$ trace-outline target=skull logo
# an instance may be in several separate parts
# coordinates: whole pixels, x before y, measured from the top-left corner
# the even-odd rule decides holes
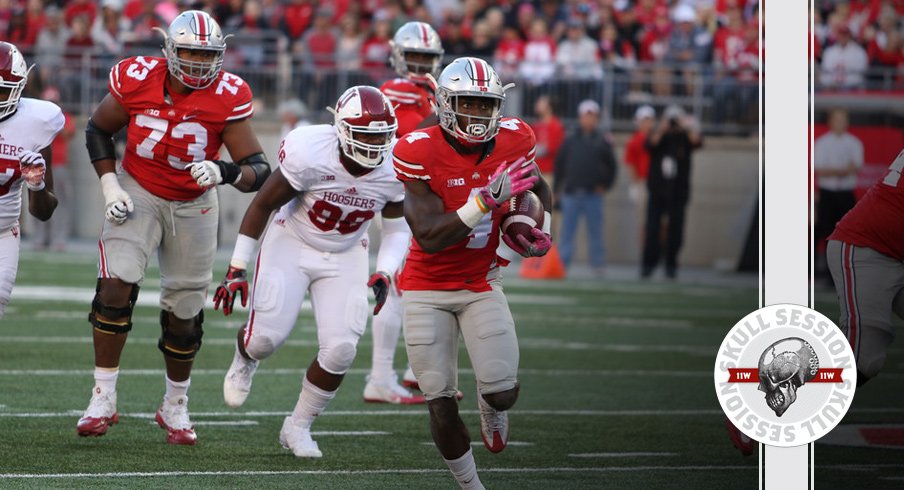
[[[799,338],[792,337],[775,342],[762,353],[759,360],[759,378],[760,382],[758,389],[766,394],[765,398],[768,406],[780,417],[797,399],[796,390],[815,377],[819,367],[819,360],[813,347],[807,342]]]

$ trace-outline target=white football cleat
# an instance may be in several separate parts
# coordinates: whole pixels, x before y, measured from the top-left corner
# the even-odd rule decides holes
[[[394,373],[383,379],[376,379],[369,375],[367,377],[367,381],[363,395],[365,402],[378,403],[385,403],[409,405],[426,403],[424,396],[418,395],[414,395],[399,384]]]
[[[410,366],[409,366],[405,372],[402,379],[402,384],[404,387],[419,390],[419,384]]]
[[[170,398],[165,397],[160,407],[156,413],[156,421],[160,427],[168,431],[167,439],[167,443],[179,445],[194,445],[197,441],[197,437],[192,424],[189,418],[187,407],[188,397],[184,395],[176,397]]]
[[[322,458],[322,453],[319,449],[318,444],[312,439],[310,429],[297,426],[291,416],[287,416],[285,419],[279,435],[279,441],[283,448],[291,450],[296,457],[303,458]]]
[[[238,408],[244,403],[250,393],[252,383],[254,374],[259,364],[259,361],[247,359],[239,353],[238,348],[236,350],[233,361],[225,377],[223,387],[223,394],[225,402],[230,408]]]
[[[508,417],[507,411],[498,411],[494,409],[483,399],[482,395],[478,391],[477,396],[480,414],[481,430],[481,434],[485,445],[488,450],[494,453],[498,453],[505,449],[508,439],[509,432]]]
[[[117,395],[115,390],[102,392],[100,387],[95,386],[93,390],[91,399],[89,405],[77,424],[77,432],[79,436],[87,437],[90,436],[104,436],[108,428],[118,422],[118,414],[116,410],[116,405]]]

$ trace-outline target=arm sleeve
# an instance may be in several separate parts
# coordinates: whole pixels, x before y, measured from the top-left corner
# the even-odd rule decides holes
[[[400,267],[407,253],[408,248],[411,236],[411,232],[404,217],[390,219],[382,218],[382,225],[381,242],[376,262],[376,270],[388,273],[391,277],[396,270]]]

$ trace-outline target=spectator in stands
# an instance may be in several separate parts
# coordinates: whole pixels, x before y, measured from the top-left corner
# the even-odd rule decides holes
[[[614,100],[621,100],[623,95],[629,91],[629,85],[633,91],[639,89],[641,81],[637,68],[637,57],[632,43],[625,39],[620,38],[616,24],[607,21],[600,29],[600,39],[598,44],[600,51],[600,57],[604,66],[610,69],[613,75],[612,86]]]
[[[567,14],[565,9],[560,0],[540,0],[540,15],[545,19],[547,28],[550,34],[553,39],[559,39],[563,36],[566,29]]]
[[[158,49],[162,41],[159,34],[154,29],[155,27],[160,28],[165,30],[169,24],[157,11],[157,2],[150,0],[141,0],[137,7],[137,12],[132,18],[129,33],[125,39],[126,43],[135,47],[142,49],[147,49],[149,53],[153,49]],[[158,55],[159,51],[153,55]],[[128,10],[124,10],[124,14]]]
[[[578,19],[569,19],[567,26],[566,37],[559,43],[556,49],[555,58],[559,73],[567,79],[585,80],[602,78],[602,68],[597,44],[586,34],[586,30],[582,21]]]
[[[467,55],[470,47],[469,43],[463,33],[463,21],[460,15],[455,15],[450,17],[444,27],[440,32],[445,54],[448,58],[455,58]]]
[[[34,248],[38,250],[50,249],[57,252],[61,252],[65,250],[70,235],[71,225],[71,213],[74,182],[68,166],[68,153],[69,143],[75,132],[75,127],[72,116],[64,108],[63,113],[65,120],[63,128],[56,136],[51,145],[52,157],[53,189],[59,203],[54,214],[49,221],[32,220],[34,227]],[[55,86],[49,86],[41,93],[41,99],[59,104],[60,100],[60,92]]]
[[[536,10],[530,2],[525,2],[520,4],[516,11],[516,26],[522,39],[527,39],[529,36],[531,31],[531,27],[534,21],[538,18],[537,15]]]
[[[564,138],[564,127],[560,119],[556,116],[554,105],[550,96],[542,95],[537,100],[534,106],[536,118],[531,127],[536,135],[536,163],[546,180],[551,183],[556,156]]]
[[[314,0],[291,0],[285,7],[282,19],[280,23],[280,28],[288,37],[292,41],[299,39],[307,29],[310,24],[316,9]]]
[[[300,54],[305,71],[313,72],[324,69],[331,70],[335,68],[335,57],[337,45],[337,37],[332,28],[332,21],[333,13],[331,9],[322,6],[317,12],[313,25],[295,45],[296,51]]]
[[[300,100],[296,98],[292,98],[279,104],[278,113],[282,124],[280,137],[281,141],[291,131],[296,128],[312,124],[306,119],[307,113],[307,109],[304,103]]]
[[[67,40],[66,45],[66,53],[65,57],[76,62],[80,60],[84,54],[89,52],[94,45],[94,42],[91,36],[90,30],[89,17],[86,15],[77,15],[71,19],[71,34]]]
[[[237,53],[241,58],[243,68],[259,68],[267,62],[266,55],[266,47],[265,31],[270,28],[267,21],[263,14],[262,4],[256,0],[247,0],[244,5],[243,14],[240,19],[241,24],[227,27],[227,29],[233,29],[237,37],[233,53]]]
[[[614,183],[617,171],[617,163],[611,144],[599,127],[600,105],[592,100],[584,100],[578,106],[579,128],[565,139],[556,157],[554,168],[554,194],[556,202],[560,203],[562,214],[562,226],[559,240],[561,257],[566,269],[572,260],[574,249],[574,240],[580,220],[585,219],[588,233],[588,254],[591,265],[597,274],[602,274],[605,261],[605,251],[603,239],[603,198]]]
[[[660,232],[664,218],[668,219],[665,249],[665,267],[666,277],[672,279],[676,277],[678,268],[677,257],[683,243],[683,237],[686,206],[690,197],[690,181],[693,151],[702,145],[699,124],[695,119],[687,117],[681,107],[675,105],[667,107],[658,125],[649,135],[646,144],[650,154],[650,164],[647,182],[648,196],[641,274],[641,278],[649,278],[660,261],[662,246]]]
[[[363,40],[359,27],[359,19],[353,14],[346,14],[342,19],[340,24],[341,30],[336,46],[336,68],[343,71],[355,71],[360,69],[361,65],[360,53]]]
[[[495,51],[493,65],[504,84],[512,81],[516,78],[519,68],[524,56],[525,43],[521,38],[518,29],[513,26],[505,26],[502,37]]]
[[[64,26],[62,12],[54,6],[50,6],[45,10],[46,24],[39,34],[36,43],[36,61],[41,79],[46,81],[53,80],[63,65],[63,59],[70,34],[69,30]]]
[[[817,196],[816,222],[814,232],[816,256],[815,272],[817,276],[827,277],[827,265],[825,261],[825,240],[833,230],[836,224],[856,203],[854,192],[857,185],[857,173],[864,164],[864,151],[862,142],[855,136],[848,132],[848,113],[842,109],[836,109],[829,112],[828,123],[830,131],[816,139],[814,146],[814,171],[816,175]]]
[[[108,58],[119,57],[123,56],[124,36],[129,30],[129,23],[122,14],[123,6],[122,0],[103,0],[101,3],[101,14],[96,17],[91,29],[91,36],[94,43],[100,49],[100,53],[107,56]]]
[[[647,63],[660,65],[660,67],[652,69],[652,90],[655,95],[670,96],[671,90],[670,68],[661,65],[664,60],[669,44],[669,38],[672,28],[667,7],[660,7],[655,10],[655,20],[650,24],[644,22],[644,34],[641,41],[640,60]]]
[[[388,67],[388,60],[391,53],[391,49],[389,43],[392,33],[390,29],[390,19],[380,16],[375,16],[372,23],[372,27],[370,35],[363,43],[361,49],[362,68],[366,71],[373,83],[384,80],[390,76],[390,71]]]
[[[230,32],[234,30],[242,24],[242,19],[244,15],[244,6],[245,0],[226,0],[218,3],[214,10],[214,16],[220,23],[224,30]]]
[[[530,108],[538,95],[546,90],[548,82],[554,77],[556,69],[555,58],[556,44],[554,38],[548,34],[546,20],[542,18],[536,18],[531,25],[531,32],[524,49],[524,59],[519,68],[519,73],[526,83],[522,84],[521,88],[524,94],[524,108]]]
[[[864,84],[864,75],[868,65],[868,56],[863,47],[853,40],[850,28],[845,24],[839,24],[836,30],[836,42],[824,50],[822,58],[820,84],[825,88],[846,90],[862,88]]]
[[[720,28],[715,34],[713,63],[714,73],[713,80],[715,105],[714,112],[714,122],[720,123],[730,119],[737,120],[745,107],[749,104],[749,90],[743,90],[740,86],[741,80],[746,78],[746,72],[750,67],[748,63],[749,50],[748,41],[748,31],[752,28],[745,26],[741,9],[736,7],[730,7],[725,11],[726,25]],[[754,73],[753,81],[759,83]]]
[[[294,46],[295,51],[301,60],[303,85],[299,94],[304,94],[315,107],[327,107],[335,97],[336,85],[336,52],[338,40],[332,26],[333,10],[328,7],[320,7],[315,16],[312,26]]]
[[[489,24],[484,19],[475,23],[473,28],[472,37],[468,51],[470,56],[474,56],[488,61],[492,60],[495,49],[495,44],[491,35]]]
[[[79,16],[86,16],[88,25],[92,24],[97,14],[97,6],[95,0],[71,0],[66,3],[65,12],[65,22],[70,28],[74,30],[73,23],[74,19]]]
[[[904,64],[904,55],[901,50],[904,45],[898,19],[894,10],[889,8],[884,11],[880,17],[878,29],[868,28],[870,40],[867,49],[870,66],[888,69],[896,69]],[[883,83],[884,73],[876,75],[876,82]]]
[[[648,105],[644,105],[637,108],[634,118],[635,130],[625,147],[624,160],[631,179],[629,190],[629,198],[636,209],[642,210],[646,200],[646,185],[650,162],[650,154],[646,146],[646,141],[655,123],[656,112],[654,108]]]
[[[693,8],[686,4],[680,4],[674,9],[673,16],[675,25],[670,35],[664,61],[673,73],[680,73],[684,80],[683,94],[688,96],[693,94],[696,81],[703,67],[703,63],[707,60],[712,41],[711,36],[697,24],[696,14]]]
[[[16,45],[21,51],[30,51],[36,41],[38,32],[30,29],[27,13],[23,7],[16,7],[12,9],[7,30],[5,34],[5,40]]]

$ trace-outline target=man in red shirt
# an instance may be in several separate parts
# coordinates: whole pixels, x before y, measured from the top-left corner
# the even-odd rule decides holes
[[[538,98],[534,107],[537,119],[531,126],[537,139],[537,149],[536,162],[538,167],[544,176],[548,180],[553,173],[555,158],[559,148],[564,140],[564,128],[560,120],[555,114],[551,99],[547,94]]]
[[[393,154],[397,176],[406,185],[405,216],[414,236],[401,280],[407,355],[427,401],[434,443],[462,488],[483,488],[478,477],[467,429],[459,414],[456,397],[459,336],[463,336],[477,379],[481,432],[486,447],[493,453],[504,450],[508,439],[508,411],[518,398],[518,347],[514,322],[500,282],[496,253],[504,204],[513,196],[531,188],[539,197],[547,211],[542,229],[532,229],[533,242],[521,236],[518,244],[505,237],[506,243],[523,256],[542,256],[552,247],[549,232],[551,197],[549,186],[535,175],[536,140],[532,131],[521,119],[501,117],[506,91],[492,67],[480,58],[457,58],[440,74],[436,91],[439,125],[410,133],[397,142]]]
[[[193,445],[197,439],[187,408],[191,369],[203,335],[203,309],[211,279],[217,240],[218,210],[217,185],[231,185],[244,192],[257,191],[271,171],[248,119],[253,115],[252,93],[244,79],[221,70],[226,39],[217,23],[204,11],[185,11],[171,23],[164,39],[165,58],[139,56],[125,59],[112,68],[109,78],[109,94],[102,100],[86,125],[86,140],[89,156],[100,180],[105,203],[105,219],[99,244],[99,267],[96,291],[88,321],[92,324],[95,355],[95,383],[89,405],[76,427],[79,436],[101,436],[118,421],[116,386],[121,355],[132,324],[132,313],[150,256],[157,256],[160,267],[160,324],[162,331],[158,344],[166,364],[166,391],[156,417],[170,444]],[[127,126],[127,141],[121,169],[118,173],[112,135]],[[219,150],[224,144],[237,163],[219,160]]]

